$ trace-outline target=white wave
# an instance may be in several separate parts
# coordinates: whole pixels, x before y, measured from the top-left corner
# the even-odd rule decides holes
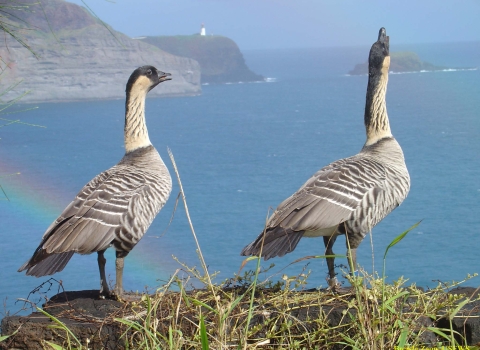
[[[252,81],[246,83],[256,83],[254,84],[262,83],[266,83],[277,82],[277,78],[269,78],[267,77],[262,80]],[[245,83],[243,82],[237,82],[240,84]]]
[[[443,72],[448,72],[467,71],[474,71],[478,70],[478,67],[475,67],[471,68],[450,68],[435,70],[426,70],[414,71],[400,72],[390,71],[389,74],[405,74],[424,73]]]
[[[478,70],[478,67],[474,67],[472,68],[450,68],[442,70],[442,71],[446,72],[457,71],[474,71]]]

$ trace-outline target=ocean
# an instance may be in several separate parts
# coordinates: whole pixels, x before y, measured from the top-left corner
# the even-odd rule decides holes
[[[125,260],[124,285],[126,290],[153,291],[176,273],[181,277],[187,276],[183,265],[201,267],[181,201],[169,226],[179,188],[167,151],[171,148],[179,170],[193,224],[210,273],[217,271],[216,282],[228,279],[238,272],[244,258],[239,255],[240,250],[261,232],[268,213],[295,191],[317,170],[335,160],[356,154],[366,141],[363,120],[367,76],[349,76],[345,74],[357,63],[367,61],[369,47],[244,51],[244,57],[252,70],[269,78],[267,82],[203,86],[203,95],[194,97],[147,99],[147,123],[151,140],[170,169],[174,184],[171,197],[144,237]],[[480,218],[480,71],[453,69],[448,71],[398,74],[390,74],[387,102],[392,132],[403,148],[412,183],[409,197],[368,235],[358,249],[358,263],[369,271],[373,268],[380,273],[385,248],[399,234],[421,220],[421,224],[387,253],[386,273],[389,281],[404,277],[420,286],[433,287],[439,282],[461,281],[469,274],[480,272],[478,227]],[[96,254],[85,256],[75,255],[62,273],[37,279],[16,271],[31,256],[47,227],[90,179],[119,161],[123,155],[124,100],[19,105],[11,109],[16,114],[4,114],[0,117],[45,127],[15,123],[0,128],[0,183],[5,195],[1,191],[0,297],[11,314],[23,307],[16,298],[27,298],[38,303],[60,290],[98,289],[99,281]],[[324,260],[316,259],[289,264],[305,256],[324,254],[323,240],[304,238],[291,254],[261,263],[264,267],[275,266],[262,274],[262,278],[280,279],[284,273],[291,276],[310,271],[307,288],[326,286],[327,267]],[[462,43],[395,46],[392,38],[391,51],[411,50],[430,63],[453,68],[480,67],[480,43]],[[114,281],[114,251],[107,251],[107,272]],[[344,237],[339,237],[334,248],[335,253],[345,255]],[[479,286],[479,278],[472,278],[465,285]],[[242,272],[255,267],[249,262]],[[337,259],[338,264],[346,264],[346,259]]]

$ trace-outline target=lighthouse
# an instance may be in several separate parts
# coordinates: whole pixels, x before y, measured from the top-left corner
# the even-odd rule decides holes
[[[203,36],[207,35],[206,34],[205,27],[203,23],[201,25],[200,35]]]

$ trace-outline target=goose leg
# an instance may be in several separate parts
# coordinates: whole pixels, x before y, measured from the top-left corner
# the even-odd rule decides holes
[[[349,266],[350,274],[353,277],[357,269],[357,265],[356,258],[357,257],[356,252],[358,246],[363,238],[358,235],[357,235],[346,233],[347,254],[347,258]]]
[[[124,259],[128,253],[117,251],[116,254],[116,280],[115,293],[117,298],[120,300],[123,294],[123,275],[124,263]]]
[[[329,278],[327,281],[330,289],[335,289],[338,285],[338,281],[336,277],[334,261],[335,261],[335,257],[327,257],[326,259],[327,263]],[[325,248],[326,248],[325,253],[325,255],[334,255],[333,248],[336,238],[336,236],[325,236],[323,237]]]
[[[100,276],[100,296],[102,297],[109,296],[110,293],[108,285],[106,279],[105,268],[106,260],[104,256],[105,249],[101,251],[98,251],[98,257],[97,259],[99,268]]]
[[[350,269],[350,273],[353,277],[357,269],[356,256],[356,248],[352,248],[350,247],[347,252],[347,256]]]

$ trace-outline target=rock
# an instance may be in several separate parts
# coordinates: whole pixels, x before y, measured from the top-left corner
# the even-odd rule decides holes
[[[165,36],[145,37],[139,38],[144,42],[151,44],[165,51],[178,56],[188,57],[199,62],[201,69],[201,80],[202,84],[209,84],[263,81],[264,77],[253,72],[246,65],[243,55],[235,42],[227,37],[216,35],[200,36],[202,35],[192,35],[188,36]]]
[[[282,320],[297,320],[290,325],[288,333],[293,335],[306,332],[318,334],[318,344],[336,344],[332,349],[344,349],[342,333],[353,335],[360,330],[358,323],[351,321],[358,317],[357,310],[352,306],[355,296],[350,293],[334,295],[326,291],[307,291],[297,292],[294,303],[270,305],[261,301],[270,299],[270,291],[266,290],[258,293],[255,313],[250,323],[250,328],[254,333],[252,339],[266,338],[274,344],[279,338],[268,338],[267,332],[281,331],[273,328],[286,326]],[[112,300],[99,299],[99,290],[60,293],[53,297],[44,305],[42,309],[66,325],[78,339],[81,345],[93,349],[124,349],[126,340],[131,334],[124,336],[127,327],[115,319],[125,319],[134,320],[142,324],[142,318],[146,315],[145,303],[124,303]],[[16,316],[5,317],[1,324],[2,335],[13,335],[5,341],[0,343],[0,349],[45,349],[45,340],[65,347],[67,343],[66,330],[50,327],[57,324],[51,319],[39,312],[24,317]],[[162,334],[168,334],[172,310],[179,306],[186,307],[184,301],[186,296],[192,300],[204,300],[210,294],[210,290],[194,290],[183,295],[172,291],[163,297],[154,314],[160,319],[155,327]],[[453,329],[464,336],[468,345],[473,345],[480,342],[480,301],[475,301],[466,305],[453,320]],[[201,313],[196,305],[191,303],[192,307],[176,311],[177,316],[176,325],[180,328],[185,339],[197,336],[200,313],[205,316],[205,324],[210,325],[218,319],[203,305]],[[426,327],[437,327],[449,329],[449,319],[433,320],[426,316],[417,318],[413,331],[423,331],[419,338],[425,346],[436,346],[441,339]],[[249,301],[247,297],[235,312],[238,316],[229,319],[229,327],[237,327],[245,322],[249,305]],[[449,293],[476,297],[478,291],[474,288],[458,288]],[[232,296],[232,300],[245,293],[245,289],[240,289]],[[404,311],[409,312],[412,304],[406,302]],[[139,300],[140,296],[130,293],[127,297]],[[460,344],[465,344],[459,337]],[[313,299],[319,301],[312,304]]]
[[[43,310],[55,317],[67,326],[82,344],[90,349],[124,349],[125,340],[121,338],[123,331],[120,323],[114,321],[114,317],[124,317],[133,310],[126,304],[113,300],[99,299],[99,290],[89,290],[85,291],[59,293],[53,297],[43,306]],[[52,328],[56,323],[50,318],[39,312],[35,312],[26,317],[16,316],[5,317],[1,322],[2,335],[12,334],[18,330],[18,332],[5,341],[0,343],[0,349],[21,349],[36,350],[45,349],[45,340],[66,347],[67,342],[66,331]],[[73,346],[78,345],[72,342]]]
[[[468,345],[476,345],[480,344],[480,300],[476,300],[471,302],[470,302],[461,309],[454,317],[452,321],[452,329],[464,337]],[[450,291],[449,294],[461,295],[465,295],[465,296],[473,299],[478,298],[479,292],[479,288],[469,287],[459,287]],[[437,327],[446,329],[450,329],[450,323],[448,318],[441,318],[437,323]],[[461,344],[464,344],[464,340],[459,336],[455,335],[456,340]],[[459,302],[462,302],[466,298],[462,298]]]
[[[12,332],[18,329],[19,333],[0,343],[0,349],[9,349],[42,350],[48,348],[46,342],[50,342],[61,346],[67,348],[67,337],[65,331],[49,327],[56,324],[41,313],[34,313],[27,317],[14,316],[5,318],[2,322],[2,330],[5,329],[5,333],[12,334]],[[118,325],[78,322],[69,319],[59,318],[75,335],[83,345],[91,349],[124,349],[124,340],[120,340],[121,329]],[[73,344],[77,345],[71,340]]]
[[[3,96],[3,100],[13,99],[26,91],[31,91],[21,99],[21,103],[46,102],[59,102],[100,99],[124,99],[127,80],[133,70],[142,65],[152,65],[161,70],[172,74],[172,80],[160,85],[149,94],[150,97],[157,96],[194,95],[201,93],[200,78],[200,67],[197,61],[188,58],[175,56],[147,43],[132,39],[101,23],[80,6],[61,0],[42,0],[42,8],[36,0],[26,0],[29,10],[19,11],[10,10],[13,20],[18,20],[14,24],[25,27],[24,21],[37,30],[22,29],[18,32],[38,57],[37,58],[17,41],[10,37],[6,37],[6,44],[0,50],[0,56],[8,67],[0,77],[3,90],[19,81],[23,82]]]
[[[409,72],[432,71],[444,70],[448,67],[436,66],[430,63],[421,61],[417,54],[412,52],[395,52],[391,54],[391,60],[390,67],[389,71],[393,73]],[[357,64],[353,70],[349,71],[348,75],[364,75],[368,74],[368,62],[364,62],[366,63]]]

